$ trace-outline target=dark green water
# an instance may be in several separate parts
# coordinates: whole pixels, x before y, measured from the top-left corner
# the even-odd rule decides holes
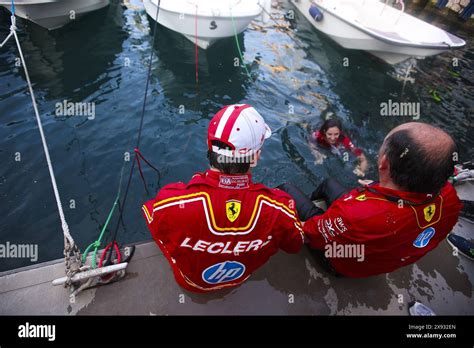
[[[68,223],[75,239],[82,248],[96,239],[114,201],[125,151],[133,152],[141,113],[149,54],[154,51],[150,89],[140,149],[161,171],[161,183],[152,169],[144,169],[149,191],[153,196],[160,186],[175,181],[188,181],[193,174],[206,168],[206,132],[209,119],[224,105],[234,103],[250,103],[261,113],[274,131],[273,137],[266,142],[262,159],[254,172],[255,180],[273,186],[285,181],[295,182],[307,193],[330,174],[347,185],[354,185],[353,165],[331,157],[318,166],[308,144],[309,130],[320,122],[328,111],[342,118],[353,141],[364,150],[373,165],[376,161],[377,150],[387,132],[396,125],[409,121],[407,117],[380,117],[380,104],[389,100],[421,102],[421,120],[444,128],[454,136],[459,146],[461,159],[473,159],[473,91],[474,72],[472,36],[461,29],[445,28],[469,41],[465,48],[417,62],[411,75],[416,81],[405,85],[393,77],[404,67],[393,68],[364,53],[345,50],[317,32],[300,14],[286,33],[270,25],[265,31],[248,29],[239,39],[252,80],[241,67],[233,66],[238,53],[234,38],[222,40],[206,51],[199,51],[199,87],[196,87],[194,45],[180,35],[159,27],[154,43],[151,37],[152,19],[147,16],[138,0],[132,2],[133,8],[123,7],[115,0],[111,5],[59,30],[51,32],[19,19],[19,35],[37,98]],[[23,73],[15,66],[16,50],[12,41],[0,51],[0,224],[0,243],[39,244],[39,262],[61,257],[63,246],[62,233],[37,126]],[[125,210],[125,227],[119,230],[119,242],[126,243],[150,239],[140,212],[141,203],[148,199],[139,176],[135,171]],[[84,116],[57,117],[55,104],[62,101],[95,103],[95,117],[90,119]],[[31,264],[29,259],[1,259],[0,271]],[[0,9],[0,39],[8,34],[9,14]],[[453,57],[459,58],[460,76],[453,76],[449,71]],[[281,16],[293,6],[284,2],[282,10],[274,10],[274,16]],[[442,100],[437,103],[428,92],[435,87]],[[349,58],[349,67],[341,66],[344,57]],[[377,178],[373,166],[368,176]],[[127,175],[131,166],[128,162],[125,169]],[[117,214],[110,226],[115,227]],[[18,152],[22,161],[15,161]]]

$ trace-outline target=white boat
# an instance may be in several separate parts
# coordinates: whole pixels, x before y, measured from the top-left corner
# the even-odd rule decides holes
[[[49,30],[57,29],[77,19],[87,13],[100,9],[109,5],[109,0],[14,0],[16,15],[20,17],[31,21]],[[11,0],[0,0],[0,5],[11,11]]]
[[[343,47],[349,49],[364,50],[378,57],[389,64],[396,64],[412,57],[423,57],[435,55],[454,48],[458,48],[466,45],[464,40],[424,21],[405,13],[403,2],[400,10],[376,0],[291,0],[297,10],[303,14],[317,30],[327,35]]]
[[[271,0],[160,0],[144,0],[144,5],[147,13],[155,21],[158,8],[158,1],[160,9],[158,15],[157,22],[169,29],[180,33],[203,49],[207,49],[212,44],[219,39],[233,36],[242,32],[246,29],[253,19],[261,15],[264,7],[268,13],[271,5]]]

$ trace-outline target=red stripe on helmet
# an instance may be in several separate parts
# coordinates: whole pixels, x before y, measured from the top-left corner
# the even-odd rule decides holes
[[[208,148],[211,149],[212,147],[211,141],[216,139],[215,136],[217,129],[223,115],[230,105],[228,105],[218,111],[212,119],[209,125],[208,130]]]
[[[252,106],[247,104],[244,105],[236,107],[234,106],[235,110],[233,111],[232,112],[223,130],[222,137],[221,135],[221,140],[226,143],[229,143],[229,138],[234,125],[237,119],[240,115],[243,110]]]

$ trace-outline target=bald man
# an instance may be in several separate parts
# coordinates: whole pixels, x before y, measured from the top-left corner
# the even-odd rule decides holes
[[[364,186],[355,189],[347,193],[333,180],[326,180],[314,194],[312,198],[324,197],[329,200],[330,205],[327,211],[306,221],[304,230],[311,247],[323,254],[330,267],[338,274],[349,277],[364,277],[391,272],[399,268],[413,263],[432,250],[447,236],[457,221],[462,206],[452,185],[446,181],[453,172],[456,147],[451,137],[441,129],[427,124],[413,122],[401,125],[393,129],[386,137],[380,149],[378,163],[379,183],[364,182]]]

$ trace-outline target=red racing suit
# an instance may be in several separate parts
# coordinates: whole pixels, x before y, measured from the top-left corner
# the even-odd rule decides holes
[[[331,148],[333,147],[337,149],[341,146],[355,154],[356,156],[360,156],[362,154],[362,150],[356,147],[352,142],[349,137],[342,133],[335,145],[330,145],[325,138],[325,136],[318,130],[313,133],[313,137],[317,142],[320,145],[324,147],[332,149]]]
[[[145,203],[142,208],[144,218],[153,237],[172,267],[176,280],[180,286],[190,291],[203,292],[239,285],[281,248],[287,253],[295,253],[299,251],[304,241],[302,226],[295,210],[293,199],[286,193],[278,189],[271,189],[261,184],[252,184],[251,175],[228,175],[208,169],[205,173],[196,173],[188,184],[176,183],[167,185],[160,190],[155,198]]]
[[[377,192],[371,192],[366,188],[355,189],[336,200],[323,215],[316,216],[305,222],[304,230],[312,248],[323,250],[337,272],[348,277],[366,277],[378,274],[391,272],[401,267],[415,262],[438,245],[448,234],[456,223],[461,209],[461,204],[453,186],[448,183],[442,189],[437,197],[433,200],[426,194],[397,191],[381,187],[376,183],[369,188]],[[400,199],[414,203],[429,202],[421,205],[408,205]]]

